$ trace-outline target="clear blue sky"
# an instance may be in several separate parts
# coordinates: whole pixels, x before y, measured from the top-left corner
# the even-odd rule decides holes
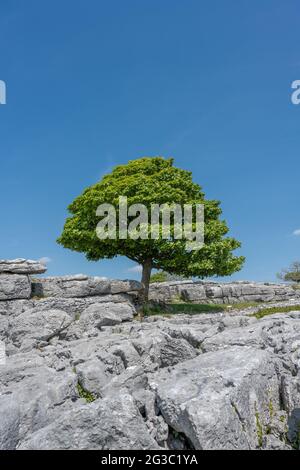
[[[173,156],[177,165],[193,171],[195,181],[202,185],[208,198],[221,199],[224,215],[234,236],[243,242],[242,252],[247,258],[244,270],[232,277],[236,279],[274,280],[276,272],[300,256],[300,237],[292,234],[300,227],[299,199],[300,147],[300,106],[291,105],[291,82],[300,78],[300,8],[298,0],[109,0],[51,0],[0,0],[0,79],[7,82],[7,106],[0,106],[0,205],[1,209],[0,258],[28,257],[33,258],[50,257],[49,274],[83,273],[121,278],[135,277],[139,274],[128,271],[133,265],[126,258],[89,264],[83,256],[64,249],[55,243],[64,223],[67,205],[86,187],[95,182],[115,165],[142,156]]]

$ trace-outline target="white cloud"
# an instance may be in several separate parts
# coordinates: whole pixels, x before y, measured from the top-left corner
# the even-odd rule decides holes
[[[135,266],[134,266],[130,268],[127,269],[128,272],[135,273],[142,273],[142,268],[143,270],[142,266],[138,265],[137,265]]]
[[[38,260],[41,264],[46,265],[52,261],[51,258],[47,257],[43,257]]]
[[[300,236],[300,229],[298,229],[294,231],[293,234],[293,235],[298,236]]]

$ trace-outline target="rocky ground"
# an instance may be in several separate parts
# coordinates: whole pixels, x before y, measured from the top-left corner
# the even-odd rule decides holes
[[[300,433],[300,311],[282,313],[265,317],[259,320],[251,316],[258,308],[212,314],[161,316],[147,318],[142,322],[134,319],[134,306],[129,303],[105,301],[91,304],[79,312],[71,311],[75,304],[69,299],[59,299],[37,301],[24,309],[16,309],[8,315],[0,314],[0,338],[6,342],[7,360],[5,365],[0,365],[0,449],[268,449],[299,449]],[[293,305],[293,300],[281,305]]]

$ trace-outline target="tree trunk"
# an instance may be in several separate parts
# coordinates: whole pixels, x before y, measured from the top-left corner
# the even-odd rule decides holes
[[[149,296],[149,290],[150,280],[152,268],[152,260],[148,258],[143,265],[142,278],[141,282],[143,287],[141,296],[142,306],[148,302]]]

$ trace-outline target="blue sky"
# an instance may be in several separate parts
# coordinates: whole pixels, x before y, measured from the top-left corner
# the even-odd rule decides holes
[[[291,82],[300,78],[299,27],[300,6],[298,0],[135,0],[77,0],[73,2],[66,0],[1,0],[0,17],[0,79],[7,83],[7,105],[0,107],[0,205],[1,211],[0,258],[28,257],[34,259],[50,257],[48,273],[53,275],[79,273],[122,278],[140,276],[130,270],[134,265],[125,259],[89,263],[83,255],[63,249],[55,241],[63,226],[68,204],[86,187],[98,180],[115,165],[142,156],[173,156],[177,166],[193,171],[194,180],[202,185],[208,198],[221,200],[224,215],[231,229],[231,234],[243,242],[241,253],[248,259],[242,272],[235,274],[233,279],[274,280],[276,272],[300,256],[300,236],[292,235],[300,226],[299,202],[300,144],[300,107],[291,104]]]

